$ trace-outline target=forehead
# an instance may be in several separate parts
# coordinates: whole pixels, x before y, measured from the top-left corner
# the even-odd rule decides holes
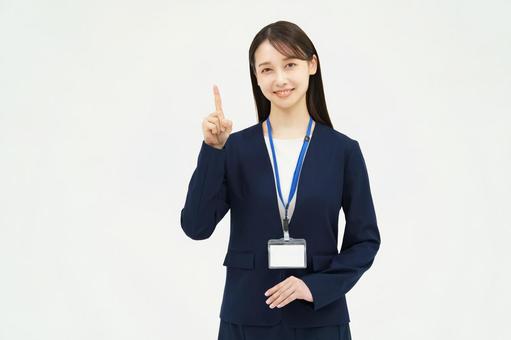
[[[294,57],[289,57],[281,53],[276,49],[266,40],[257,48],[254,54],[254,58],[256,66],[257,67],[265,65],[269,65],[275,63],[277,63],[291,59],[297,59]]]

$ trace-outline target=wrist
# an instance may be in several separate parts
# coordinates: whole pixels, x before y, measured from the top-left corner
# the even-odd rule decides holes
[[[205,144],[210,147],[214,148],[218,150],[222,150],[224,147],[224,145],[218,145],[210,144],[205,141],[204,140],[204,144]]]

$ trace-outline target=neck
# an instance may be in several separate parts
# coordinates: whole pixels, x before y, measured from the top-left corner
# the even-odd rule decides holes
[[[276,138],[298,138],[303,136],[307,129],[310,117],[306,107],[302,110],[294,111],[293,112],[281,110],[273,107],[268,118],[270,122],[272,130],[272,135]],[[264,129],[267,134],[266,123]]]

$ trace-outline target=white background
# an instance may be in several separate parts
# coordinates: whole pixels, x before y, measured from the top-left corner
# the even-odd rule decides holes
[[[257,123],[249,76],[248,47],[260,28],[279,19],[297,23],[310,37],[318,51],[329,113],[335,129],[359,141],[366,161],[382,240],[374,265],[347,295],[353,340],[511,339],[509,326],[510,288],[510,180],[511,6],[509,1],[258,1],[254,2],[226,1],[50,1],[0,0],[0,339],[216,339],[225,269],[222,265],[229,235],[229,213],[219,224],[210,239],[194,242],[182,232],[179,218],[202,139],[201,120],[214,109],[213,83],[220,87],[225,115],[234,121],[234,132]]]

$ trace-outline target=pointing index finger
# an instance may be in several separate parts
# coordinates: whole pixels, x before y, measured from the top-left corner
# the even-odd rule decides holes
[[[218,113],[219,111],[219,115],[223,118],[223,112],[221,99],[218,87],[216,86],[218,85],[214,85],[213,88],[214,95],[215,99],[215,108]]]

